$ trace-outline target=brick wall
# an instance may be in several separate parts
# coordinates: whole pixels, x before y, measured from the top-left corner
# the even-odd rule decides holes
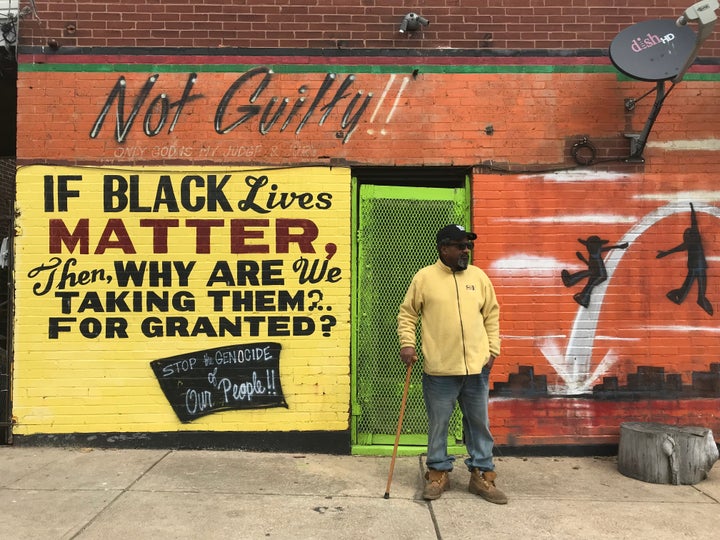
[[[488,0],[464,1],[458,0],[389,2],[382,0],[273,0],[244,2],[176,0],[172,2],[136,1],[85,1],[67,0],[53,1],[35,0],[38,18],[25,17],[21,25],[20,44],[24,46],[97,47],[137,47],[150,49],[159,47],[379,49],[438,49],[443,48],[477,50],[588,49],[606,50],[619,31],[639,21],[658,18],[675,19],[692,3],[687,0],[668,0],[645,6],[631,0],[574,2],[551,0],[541,3],[531,0],[514,0],[499,2]],[[405,14],[412,11],[419,13],[430,21],[430,25],[411,35],[398,33],[400,22]],[[720,38],[710,37],[701,54],[707,57],[720,57]]]
[[[36,66],[32,73],[20,73],[18,163],[131,164],[213,163],[223,159],[247,164],[294,165],[338,163],[381,166],[459,165],[507,168],[514,172],[575,165],[570,148],[585,136],[596,147],[598,160],[609,160],[606,167],[639,167],[624,162],[631,148],[623,132],[641,132],[653,104],[651,96],[640,102],[632,112],[624,111],[623,100],[644,94],[651,85],[637,81],[618,82],[618,73],[606,59],[583,59],[588,65],[559,65],[556,72],[528,74],[536,66],[526,59],[526,65],[485,65],[455,58],[453,65],[421,65],[417,77],[411,76],[412,66],[375,66],[371,74],[361,66],[342,66],[351,72],[328,73],[320,62],[262,68],[232,99],[221,124],[229,125],[239,117],[238,108],[248,106],[251,92],[266,74],[271,82],[254,103],[258,113],[234,129],[219,134],[213,125],[218,105],[246,66],[216,63],[216,57],[201,57],[203,72],[198,71],[187,104],[169,108],[163,127],[150,136],[144,131],[143,119],[160,122],[160,107],[151,105],[156,98],[178,103],[191,75],[175,67],[199,61],[191,56],[168,56],[163,60],[171,65],[155,66],[152,71],[107,73],[105,66],[113,57],[89,55],[69,58],[85,70],[73,72],[49,63]],[[701,120],[720,113],[719,87],[711,81],[691,80],[678,85],[668,99],[649,139],[650,145],[675,139],[712,141],[716,132],[714,123]],[[663,172],[704,172],[716,158],[712,151],[695,152],[689,160],[683,152],[648,147],[646,171],[661,167]],[[273,126],[260,131],[263,111],[272,111],[264,123],[279,109],[272,100],[286,95],[292,104],[303,87],[308,105],[290,121],[288,129],[280,129],[292,110],[288,105]],[[298,125],[324,82],[333,74],[325,100],[335,96],[342,84],[348,82],[346,97],[339,99],[322,123],[320,105],[300,130]],[[101,112],[114,88],[125,88],[127,93],[121,113],[116,98],[103,118]],[[346,112],[361,115],[355,131],[342,123]],[[154,86],[143,101],[134,100],[148,80]],[[362,114],[358,113],[361,101],[354,96],[371,99]],[[124,122],[123,140],[118,140],[116,122]],[[138,113],[130,124],[131,110],[137,103]],[[44,132],[42,144],[38,144],[37,132]],[[376,62],[376,58],[364,57],[362,62]]]
[[[512,176],[486,176],[474,183],[474,230],[481,232],[482,244],[474,253],[476,263],[488,271],[501,301],[502,352],[492,371],[491,382],[496,397],[491,412],[499,444],[551,444],[616,442],[621,422],[644,421],[710,426],[720,433],[716,410],[720,401],[720,346],[716,331],[720,297],[719,245],[720,221],[713,191],[718,180],[699,166],[691,173],[668,172],[660,175],[593,171]],[[694,262],[687,250],[695,250],[688,230],[694,219],[707,266]],[[594,268],[580,257],[591,260],[589,239],[595,236],[601,243],[603,266]],[[699,265],[687,287],[687,297],[667,295],[678,290],[691,275],[689,264]],[[659,253],[679,245],[683,248],[660,258]],[[579,279],[563,280],[563,271]],[[606,271],[606,279],[600,279],[599,269]]]
[[[621,420],[695,422],[717,428],[718,382],[716,326],[720,288],[716,194],[718,103],[718,40],[714,36],[702,49],[704,67],[673,89],[650,135],[644,163],[626,163],[629,144],[625,134],[640,132],[652,107],[653,95],[626,111],[623,104],[652,90],[652,84],[620,77],[607,58],[607,46],[619,31],[641,20],[677,17],[688,4],[675,0],[658,7],[623,5],[556,6],[529,2],[483,2],[405,3],[391,8],[372,1],[334,2],[194,3],[178,2],[37,2],[38,18],[23,20],[18,85],[18,164],[46,166],[28,179],[88,174],[85,168],[125,168],[160,164],[181,176],[197,167],[300,166],[461,166],[473,175],[472,223],[484,240],[474,259],[492,276],[503,304],[503,352],[493,373],[493,419],[500,444],[586,444],[616,442]],[[565,286],[560,271],[582,272],[580,240],[597,235],[613,244],[645,226],[650,234],[635,234],[598,310],[589,313],[573,299],[583,285]],[[706,292],[715,313],[697,303],[698,284],[680,304],[665,296],[685,278],[688,257],[679,254],[657,260],[657,253],[679,244],[689,223],[689,201],[696,205],[708,263]],[[107,416],[93,425],[55,424],[53,430],[176,430],[176,420],[165,407],[159,424],[143,410],[129,411],[124,425]],[[294,401],[295,426],[302,426],[323,397],[297,408],[298,397],[324,394],[318,383],[328,384],[327,362],[297,376],[285,389]],[[106,349],[103,357],[143,365],[149,406],[166,407],[147,371],[147,358],[137,358],[135,341],[126,340],[121,347]],[[291,105],[306,97],[304,115],[326,81],[329,88],[301,128],[298,114],[286,131],[271,120],[284,96]],[[213,122],[230,87],[251,70],[264,70],[225,101],[225,127],[252,103],[259,107],[257,116],[223,133]],[[570,157],[571,147],[586,134],[605,163],[580,170]],[[21,240],[35,257],[35,270],[50,259],[47,234],[35,227]],[[42,432],[53,416],[32,417],[38,403],[19,400],[23,433]],[[408,37],[398,34],[400,18],[413,9],[432,21],[423,31]],[[44,225],[48,218],[38,206],[39,183],[18,198],[20,209]],[[21,389],[49,385],[44,365],[20,375]],[[257,415],[251,429],[285,429],[283,414]],[[336,393],[337,423],[330,429],[346,430],[347,398]],[[94,227],[112,218],[101,214],[100,195],[86,209]],[[285,194],[306,189],[302,168],[294,173]],[[337,222],[350,224],[349,185],[337,186],[347,204]],[[71,383],[53,386],[59,406],[68,404]],[[84,258],[82,267],[95,271],[110,263],[94,255]],[[336,326],[342,347],[349,346],[347,318]],[[337,367],[346,379],[348,353],[342,348]],[[251,94],[266,74],[268,86],[254,102]],[[127,365],[118,364],[108,381],[121,381]],[[220,428],[234,429],[247,418],[238,414]],[[225,420],[219,415],[200,426],[212,430]],[[28,342],[37,321],[22,320]],[[572,343],[584,345],[582,362],[578,362]],[[356,114],[361,118],[353,132],[346,122]],[[359,105],[372,93],[374,98],[361,115]],[[71,355],[72,350],[49,346],[52,353]],[[110,93],[125,91],[123,106]],[[508,385],[516,391],[509,400],[502,392]],[[192,99],[178,107],[186,88]],[[332,103],[322,121],[320,107]],[[94,349],[87,364],[98,365]],[[120,388],[111,399],[126,398]],[[537,394],[542,382],[550,392]],[[462,50],[453,57],[445,48]]]

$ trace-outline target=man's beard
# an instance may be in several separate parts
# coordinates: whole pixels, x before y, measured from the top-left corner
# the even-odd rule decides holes
[[[469,261],[469,257],[460,257],[457,262],[457,271],[463,271],[468,268]]]

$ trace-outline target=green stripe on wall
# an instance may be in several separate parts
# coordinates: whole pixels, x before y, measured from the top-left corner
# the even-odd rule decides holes
[[[428,65],[421,64],[413,65],[346,65],[324,64],[301,65],[285,64],[225,64],[219,65],[195,64],[86,64],[18,64],[18,71],[25,72],[157,72],[165,73],[174,72],[244,72],[261,65],[269,67],[277,73],[374,73],[378,74],[412,72],[415,68],[424,73],[540,73],[609,73],[617,71],[611,66],[583,65]]]
[[[374,65],[306,64],[268,64],[264,63],[248,64],[141,64],[51,63],[21,64],[18,65],[18,72],[51,72],[68,73],[89,72],[128,73],[180,73],[195,72],[218,73],[243,73],[260,65],[268,67],[277,73],[360,73],[383,74],[411,73],[416,69],[423,73],[468,74],[542,74],[565,73],[615,73],[620,80],[635,80],[624,75],[611,65],[593,65],[589,64],[567,65],[540,65],[536,64],[514,65],[428,65],[424,64],[408,65]],[[687,73],[682,80],[689,81],[720,81],[720,73]]]

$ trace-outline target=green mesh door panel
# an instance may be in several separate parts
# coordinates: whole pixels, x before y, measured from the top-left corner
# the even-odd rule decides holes
[[[405,379],[406,369],[399,359],[399,348],[396,330],[398,308],[413,275],[420,268],[434,262],[437,258],[435,235],[439,228],[449,223],[467,223],[466,190],[458,189],[362,185],[360,191],[358,245],[356,352],[356,436],[358,444],[390,444],[394,442]],[[426,445],[427,425],[421,386],[422,354],[414,368],[403,423],[401,443],[405,445]],[[450,442],[461,439],[462,427],[460,413],[456,410],[450,426]]]

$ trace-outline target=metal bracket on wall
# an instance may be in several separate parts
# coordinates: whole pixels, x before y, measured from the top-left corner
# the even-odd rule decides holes
[[[636,133],[624,133],[624,137],[629,138],[630,146],[630,156],[625,161],[629,163],[644,163],[644,159],[641,154],[642,154],[642,148],[640,144],[640,134]]]

